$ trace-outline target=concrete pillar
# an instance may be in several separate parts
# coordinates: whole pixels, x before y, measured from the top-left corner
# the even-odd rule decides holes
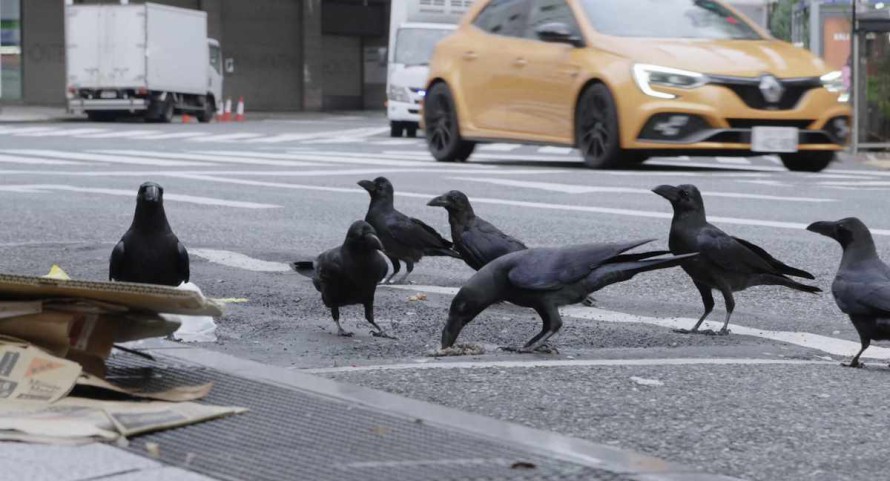
[[[321,0],[302,0],[303,9],[302,22],[303,72],[303,93],[302,106],[304,111],[321,111],[323,103],[324,50],[322,30]]]
[[[22,97],[25,103],[44,105],[63,105],[65,100],[65,60],[64,29],[64,3],[59,0],[28,0],[21,3],[22,13]]]

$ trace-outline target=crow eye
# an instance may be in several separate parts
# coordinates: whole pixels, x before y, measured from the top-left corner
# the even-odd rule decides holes
[[[680,193],[679,194],[682,199],[688,199],[689,197],[688,193],[685,191],[680,191]]]

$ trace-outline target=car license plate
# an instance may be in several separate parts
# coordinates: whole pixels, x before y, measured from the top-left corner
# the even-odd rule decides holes
[[[100,98],[105,99],[113,99],[118,97],[117,92],[115,91],[111,91],[105,90],[107,91],[102,91],[100,94]]]
[[[779,153],[798,152],[798,146],[799,130],[794,127],[753,127],[751,143],[753,152]]]

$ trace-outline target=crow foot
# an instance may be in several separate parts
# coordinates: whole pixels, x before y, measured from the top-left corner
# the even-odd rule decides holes
[[[849,363],[841,363],[841,366],[845,367],[854,368],[864,368],[866,365],[864,363],[857,361],[852,361]]]
[[[715,331],[711,329],[699,330],[701,329],[673,329],[673,332],[683,334],[691,334],[712,336],[723,335],[727,335],[731,332],[728,329],[726,330]]]
[[[354,333],[344,330],[341,328],[340,330],[339,328],[337,335],[343,337],[352,337]]]
[[[544,344],[535,349],[530,349],[529,347],[507,346],[500,347],[499,350],[507,352],[526,353],[556,354],[560,354],[558,350],[555,346]]]
[[[399,339],[398,338],[385,332],[385,331],[380,330],[382,331],[372,331],[370,332],[372,336],[377,337],[390,339],[395,340]]]
[[[587,296],[582,302],[583,305],[589,307],[596,307],[596,303],[599,302],[592,296]]]

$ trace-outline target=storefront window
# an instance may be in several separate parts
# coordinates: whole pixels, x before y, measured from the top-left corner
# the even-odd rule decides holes
[[[20,0],[0,0],[0,99],[6,100],[13,99],[20,99],[22,94],[22,69],[21,46],[21,15]]]

